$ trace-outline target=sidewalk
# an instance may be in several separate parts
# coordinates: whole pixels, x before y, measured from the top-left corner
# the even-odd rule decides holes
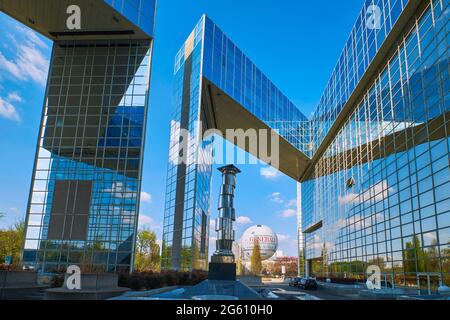
[[[343,284],[330,283],[322,282],[318,282],[319,286],[324,289],[329,290],[339,295],[358,295],[361,290],[367,289],[366,285],[363,283],[353,284],[355,285]]]

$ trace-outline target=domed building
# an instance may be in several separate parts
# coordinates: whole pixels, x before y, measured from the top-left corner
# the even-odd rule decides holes
[[[255,243],[258,242],[260,247],[261,258],[263,261],[271,258],[276,253],[278,246],[278,239],[276,234],[270,227],[262,225],[257,225],[249,228],[244,232],[241,238],[241,243],[242,259],[245,261],[249,261],[251,257]]]

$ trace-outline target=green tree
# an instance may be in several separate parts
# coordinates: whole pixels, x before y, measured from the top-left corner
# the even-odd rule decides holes
[[[305,275],[306,269],[305,271],[306,266],[305,263],[306,265],[304,250],[302,249],[300,249],[299,252],[298,267],[298,271],[297,269],[298,276],[305,276]]]
[[[12,264],[17,265],[20,261],[20,254],[22,245],[24,229],[24,221],[19,221],[12,227],[7,230],[0,230],[0,263],[4,263],[6,256],[12,256]]]
[[[262,262],[260,248],[259,240],[255,239],[254,247],[253,248],[251,258],[250,260],[251,262],[250,270],[253,275],[260,275],[262,268]]]
[[[322,273],[323,275],[328,277],[329,270],[328,269],[328,252],[326,243],[324,242],[323,244],[321,254],[323,267],[322,265]]]
[[[160,271],[160,248],[157,243],[157,239],[156,234],[152,231],[145,229],[143,229],[138,232],[137,237],[136,247],[135,262],[135,269],[139,271]]]
[[[443,279],[443,283],[450,286],[450,240],[447,244],[446,248],[442,249],[441,253],[441,257],[443,257],[442,262],[442,269]]]
[[[162,242],[161,249],[161,268],[167,269],[170,268],[170,263],[172,255],[172,246],[166,244],[166,241],[163,240]]]
[[[185,246],[182,246],[180,256],[181,261],[180,262],[180,271],[188,271],[190,270],[192,254],[192,246],[187,246],[189,245]]]
[[[240,257],[239,257],[236,262],[236,270],[237,268],[236,272],[238,276],[243,275],[243,270],[242,261]]]
[[[438,243],[436,239],[433,239],[430,247],[425,250],[424,251],[424,262],[425,268],[427,272],[439,272],[440,270],[439,264],[439,260]]]
[[[425,272],[425,261],[423,251],[421,247],[420,241],[418,236],[414,236],[413,242],[407,242],[405,245],[405,249],[403,252],[404,266],[405,272]]]
[[[380,267],[381,271],[383,272],[387,271],[385,269],[385,262],[383,257],[375,257],[374,259],[368,260],[367,266],[368,265],[375,265],[379,267]]]

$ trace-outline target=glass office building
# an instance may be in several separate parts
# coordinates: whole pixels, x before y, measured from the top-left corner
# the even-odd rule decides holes
[[[203,16],[178,53],[175,60],[174,113],[172,118],[165,209],[162,256],[162,267],[181,270],[207,269],[210,207],[210,195],[214,136],[203,136],[202,132],[212,128],[219,128],[221,119],[211,105],[219,101],[215,100],[219,94],[211,94],[212,90],[218,90],[232,99],[236,104],[268,126],[276,124],[288,128],[290,123],[306,123],[307,119],[294,105],[251,61],[208,17]],[[307,147],[303,136],[291,136],[286,134],[285,138],[296,144],[299,149]],[[286,133],[291,132],[286,129],[281,131]],[[189,133],[181,135],[182,130]]]
[[[156,11],[156,0],[103,0],[111,6],[122,15],[129,20],[147,34],[152,36],[154,33],[155,23],[154,23]]]
[[[281,92],[223,33],[209,18],[203,17],[175,58],[175,113],[172,123],[163,243],[163,267],[179,269],[206,269],[207,248],[202,245],[208,237],[209,203],[211,171],[212,136],[202,140],[201,131],[210,128],[232,128],[244,124],[239,117],[223,120],[228,115],[220,112],[221,102],[234,117],[239,109],[253,115],[251,125],[263,123],[276,132],[302,160],[298,166],[304,168],[295,175],[286,167],[280,169],[301,183],[299,201],[299,242],[305,245],[298,250],[305,255],[305,272],[320,277],[365,278],[367,266],[379,265],[388,282],[398,286],[413,286],[426,291],[434,289],[440,281],[450,284],[450,208],[448,116],[449,107],[448,0],[409,1],[405,0],[366,1],[335,68],[314,115],[309,120]],[[369,8],[379,8],[379,20],[373,26]],[[179,138],[182,128],[189,130],[188,138]],[[183,157],[188,161],[178,162]]]
[[[81,13],[81,29],[68,30],[64,20],[55,17],[66,16],[66,8],[55,5],[53,0],[42,0],[39,8],[24,8],[20,1],[4,1],[2,10],[54,41],[40,129],[26,221],[22,263],[41,272],[61,270],[72,264],[79,265],[86,272],[106,271],[110,272],[129,271],[133,270],[135,240],[137,230],[148,101],[155,8],[155,0],[120,0],[72,1],[71,5],[79,5]]]
[[[425,293],[436,289],[441,281],[450,284],[450,225],[449,118],[449,66],[448,39],[449,1],[417,1],[418,5],[411,11],[413,1],[374,1],[384,9],[381,30],[369,31],[365,28],[364,11],[358,20],[331,81],[333,83],[339,78],[343,82],[328,86],[313,121],[314,129],[320,128],[315,136],[317,141],[323,139],[343,110],[347,113],[319,155],[302,183],[302,207],[306,246],[306,255],[312,275],[324,277],[341,277],[363,279],[368,265],[378,265],[387,281],[396,286],[417,287]],[[341,61],[350,61],[346,68],[341,69]],[[358,68],[366,71],[359,74]]]

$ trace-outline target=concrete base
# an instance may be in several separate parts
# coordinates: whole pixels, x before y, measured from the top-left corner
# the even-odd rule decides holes
[[[127,288],[118,287],[118,274],[81,274],[81,290],[69,290],[66,285],[68,276],[66,273],[65,277],[64,284],[61,288],[57,288],[45,290],[45,300],[102,300],[118,296],[131,290]]]
[[[45,300],[103,300],[111,298],[116,297],[123,294],[130,290],[126,288],[119,288],[115,290],[101,290],[97,291],[79,290],[73,290],[71,291],[66,289],[62,289],[58,288],[59,289],[51,289],[45,290]]]
[[[359,294],[361,290],[366,290],[367,286],[366,285],[361,283],[359,284],[355,284],[351,285],[347,284],[341,284],[322,282],[318,282],[319,287],[335,292],[336,294],[343,295],[357,295]]]
[[[430,295],[425,296],[421,296],[417,295],[415,296],[411,295],[413,296],[400,296],[396,299],[399,300],[410,300],[408,301],[414,300],[418,300],[422,301],[427,300],[448,301],[450,301],[450,298],[440,295],[434,295],[428,296]]]
[[[397,288],[393,289],[370,290],[360,290],[359,293],[359,299],[362,300],[397,300],[399,297],[404,296],[413,296],[417,294],[417,290],[408,290]]]
[[[44,296],[43,291],[49,287],[47,286],[43,286],[37,285],[33,287],[18,287],[0,288],[0,300],[42,300]]]
[[[118,296],[111,298],[107,299],[110,300],[146,300],[146,299],[150,300],[155,297],[160,297],[161,295],[165,295],[170,294],[179,289],[183,289],[185,287],[175,286],[170,286],[168,287],[167,287],[155,289],[143,291],[133,291],[127,292],[119,296]],[[174,294],[174,297],[176,297],[176,294]]]
[[[263,282],[261,277],[259,276],[239,276],[238,279],[240,282],[247,286],[263,286]]]
[[[7,271],[0,271],[0,300],[37,300],[42,298],[42,291],[50,286],[43,285],[39,285],[37,281],[37,273],[33,272]]]
[[[230,281],[236,281],[236,264],[234,263],[216,263],[213,262],[209,263],[209,273],[208,278],[209,280]]]
[[[210,280],[206,280],[193,287],[186,290],[181,296],[182,298],[191,299],[195,297],[202,296],[213,296],[217,297],[220,296],[235,297],[241,300],[261,300],[263,299],[257,292],[241,283],[240,281],[224,281]]]

